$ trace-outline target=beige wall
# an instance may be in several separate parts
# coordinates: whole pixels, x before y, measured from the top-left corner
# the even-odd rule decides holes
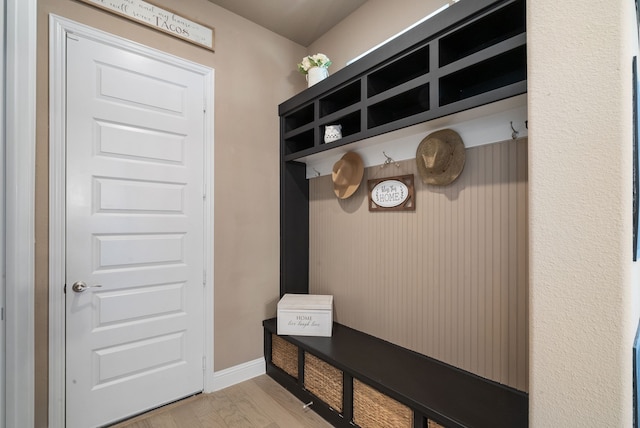
[[[279,210],[278,206],[279,178],[278,174],[279,138],[278,104],[304,88],[304,81],[294,66],[304,54],[304,48],[222,9],[205,0],[155,0],[154,3],[215,27],[216,49],[214,53],[74,0],[38,0],[37,166],[36,289],[36,426],[45,428],[47,413],[47,375],[48,231],[47,227],[48,169],[48,71],[47,66],[48,44],[48,14],[53,13],[210,67],[215,69],[214,131],[215,149],[214,177],[215,234],[215,350],[214,362],[216,371],[259,358],[263,355],[261,320],[274,315],[279,286]]]
[[[333,63],[329,71],[334,72],[344,67],[346,63],[403,30],[446,4],[453,3],[449,0],[369,0],[363,5],[308,47],[308,54],[314,54],[319,52],[326,53]]]
[[[632,262],[632,113],[631,64],[637,48],[634,2],[601,0],[586,2],[579,0],[538,0],[527,2],[530,225],[530,335],[530,427],[632,427],[632,344],[639,317],[638,264]]]
[[[366,169],[362,183],[354,195],[342,201],[335,197],[330,175],[310,180],[310,292],[334,295],[335,319],[341,323],[504,384],[526,391],[528,372],[527,144],[525,139],[467,148],[464,169],[456,181],[446,187],[422,184],[414,159],[386,166],[374,166]],[[406,175],[414,175],[415,211],[368,212],[367,180]]]

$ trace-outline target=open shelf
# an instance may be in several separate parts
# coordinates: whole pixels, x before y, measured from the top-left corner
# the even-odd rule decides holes
[[[369,129],[415,115],[429,110],[429,101],[430,97],[429,88],[429,84],[427,83],[370,106],[367,111],[368,124],[367,125]]]
[[[526,80],[526,46],[521,46],[512,50],[450,74],[440,79],[439,84],[439,105],[443,106],[452,103],[519,82]]]
[[[319,115],[321,118],[358,103],[361,99],[360,81],[355,81],[319,99],[320,111]]]
[[[358,110],[347,115],[339,118],[328,123],[321,124],[320,131],[321,135],[324,136],[325,130],[325,125],[341,125],[342,138],[345,138],[361,132],[361,128],[360,111]]]
[[[314,145],[315,136],[313,128],[294,135],[283,140],[284,155],[288,155],[308,149],[313,147]]]
[[[348,137],[350,142],[361,140],[381,132],[388,132],[428,120],[521,94],[524,82],[526,92],[526,0],[477,0],[473,2],[460,2],[376,50],[280,105],[283,153],[290,160],[296,159],[296,152],[302,157],[310,153],[324,150],[324,125],[341,124],[343,137]]]
[[[409,53],[369,74],[367,80],[367,96],[372,97],[383,92],[423,75],[429,73],[429,45],[426,45]]]
[[[441,38],[439,42],[439,66],[442,67],[480,51],[490,46],[497,44],[514,36],[525,32],[525,2],[513,2],[449,34]]]
[[[313,122],[315,117],[314,112],[314,104],[310,104],[297,109],[297,110],[286,115],[284,119],[284,132],[286,133],[292,131],[301,127],[305,125]]]

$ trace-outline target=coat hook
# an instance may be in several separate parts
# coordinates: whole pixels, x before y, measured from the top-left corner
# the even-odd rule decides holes
[[[399,167],[399,163],[397,162],[396,162],[383,151],[383,155],[384,155],[386,159],[381,167],[382,168],[392,163],[394,163],[396,167]]]
[[[515,140],[518,136],[519,133],[515,129],[513,125],[513,121],[510,122],[510,123],[512,131],[513,131],[511,137]]]
[[[525,126],[528,130],[528,120],[526,120],[525,122]]]

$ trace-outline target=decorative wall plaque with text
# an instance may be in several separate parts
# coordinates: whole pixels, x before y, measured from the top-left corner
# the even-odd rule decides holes
[[[79,0],[85,3],[93,5],[129,19],[211,50],[214,51],[214,32],[213,28],[200,24],[179,15],[171,11],[164,9],[142,0]]]
[[[369,180],[368,179],[369,200],[369,211],[415,211],[414,174],[408,175]]]

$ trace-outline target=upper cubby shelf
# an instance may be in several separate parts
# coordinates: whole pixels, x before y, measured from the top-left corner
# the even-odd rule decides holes
[[[296,160],[316,153],[426,121],[518,95],[526,92],[526,27],[525,0],[468,0],[456,3],[439,14],[401,35],[280,105],[282,156],[284,161]],[[342,125],[342,139],[326,144],[323,140],[325,125]]]

